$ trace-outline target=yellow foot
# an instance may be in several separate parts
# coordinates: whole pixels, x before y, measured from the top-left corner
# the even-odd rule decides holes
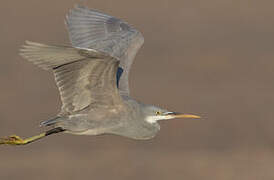
[[[28,142],[18,136],[14,135],[11,136],[3,138],[0,138],[0,145],[2,144],[17,145],[23,145],[28,143]]]

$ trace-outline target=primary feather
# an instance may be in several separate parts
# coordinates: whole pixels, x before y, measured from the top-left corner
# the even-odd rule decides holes
[[[67,14],[66,22],[72,46],[79,48],[89,49],[93,49],[107,54],[110,56],[117,58],[120,62],[120,72],[122,72],[119,77],[119,86],[120,94],[129,96],[129,89],[128,78],[131,65],[134,59],[137,52],[142,45],[144,41],[142,34],[137,30],[124,21],[117,18],[95,10],[92,10],[82,6],[77,6],[69,12],[68,16]]]

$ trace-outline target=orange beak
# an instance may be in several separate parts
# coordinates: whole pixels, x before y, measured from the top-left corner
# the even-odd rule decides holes
[[[175,113],[168,114],[174,117],[175,118],[188,118],[197,119],[202,118],[200,116],[189,114],[184,114],[173,112]]]

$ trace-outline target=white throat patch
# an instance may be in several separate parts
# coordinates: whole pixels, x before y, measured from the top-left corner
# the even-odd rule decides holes
[[[168,115],[156,115],[154,116],[150,116],[146,117],[146,119],[145,120],[150,123],[154,123],[158,121],[159,120],[173,119],[173,117]]]

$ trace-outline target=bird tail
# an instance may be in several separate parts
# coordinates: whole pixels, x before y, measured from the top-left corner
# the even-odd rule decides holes
[[[79,49],[71,47],[65,46],[54,46],[37,43],[34,42],[26,41],[25,46],[24,44],[20,50],[20,55],[24,58],[33,63],[39,67],[46,70],[50,70],[59,66],[65,64],[80,60],[86,58],[79,54]]]

